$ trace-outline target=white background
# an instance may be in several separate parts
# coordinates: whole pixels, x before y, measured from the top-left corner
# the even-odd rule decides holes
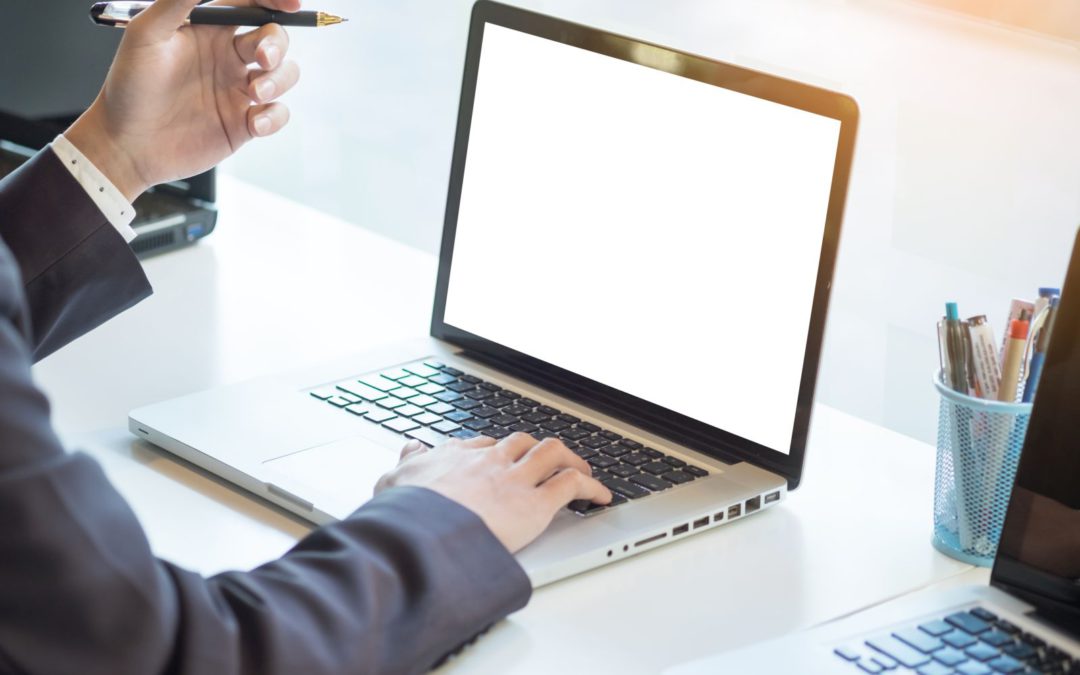
[[[946,299],[958,299],[963,316],[988,312],[999,337],[1009,298],[1060,283],[1080,218],[1080,64],[1078,45],[1009,29],[902,0],[518,0],[517,5],[850,93],[861,106],[859,134],[818,389],[822,402],[932,443],[936,431],[937,399],[929,380],[937,359],[934,329]],[[350,23],[330,29],[291,31],[292,53],[304,71],[298,90],[286,99],[294,113],[283,134],[249,144],[225,167],[227,171],[427,251],[437,253],[441,233],[471,0],[321,0],[318,9],[349,15]],[[1037,4],[1012,0],[1024,12]],[[361,297],[353,311],[365,311]]]
[[[447,323],[785,453],[789,449],[839,129],[834,120],[490,24],[485,32],[445,315]]]

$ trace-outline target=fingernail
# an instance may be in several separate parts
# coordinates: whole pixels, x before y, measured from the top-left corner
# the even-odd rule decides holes
[[[275,94],[276,87],[273,81],[268,78],[265,78],[256,83],[256,93],[259,99],[263,101],[269,100]]]
[[[405,448],[407,452],[412,452],[420,449],[421,445],[422,445],[420,441],[416,440],[413,440],[406,444],[406,448]]]
[[[272,124],[268,115],[260,115],[255,118],[253,125],[256,134],[260,136],[266,135],[270,130]]]
[[[280,55],[280,50],[276,45],[270,44],[263,47],[263,52],[269,68],[272,68],[276,66]]]

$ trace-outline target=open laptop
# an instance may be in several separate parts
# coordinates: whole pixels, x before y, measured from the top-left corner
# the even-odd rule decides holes
[[[1080,418],[1075,414],[1080,396],[1080,239],[1078,235],[1007,513],[989,586],[969,586],[948,590],[929,590],[896,600],[805,632],[668,670],[671,675],[715,673],[918,673],[922,675],[976,675],[994,673],[1080,673]]]
[[[377,478],[396,464],[399,450],[410,437],[432,445],[482,434],[501,439],[515,431],[562,438],[617,495],[610,508],[577,502],[557,516],[547,532],[518,555],[534,584],[539,585],[641,552],[771,507],[799,483],[854,140],[857,108],[850,98],[817,88],[483,0],[473,9],[430,339],[348,358],[327,366],[208,391],[135,410],[129,421],[133,433],[317,524],[345,517],[369,497]]]
[[[94,100],[105,78],[123,32],[95,26],[87,17],[89,3],[84,0],[51,0],[47,2],[19,1],[4,3],[4,21],[0,23],[0,42],[3,46],[3,60],[12,67],[0,67],[0,179],[12,172],[74,122]],[[155,187],[138,197],[134,203],[136,216],[131,226],[137,235],[130,247],[143,258],[187,245],[209,234],[216,225],[214,170],[212,170],[189,179]]]

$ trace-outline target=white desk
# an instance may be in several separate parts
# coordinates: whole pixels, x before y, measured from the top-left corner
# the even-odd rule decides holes
[[[54,401],[56,422],[70,445],[95,455],[137,512],[157,554],[204,573],[253,566],[281,554],[309,529],[304,523],[197,470],[181,465],[126,433],[126,413],[133,407],[203,388],[332,358],[381,343],[426,334],[435,276],[434,258],[242,183],[225,178],[221,185],[221,229],[199,246],[149,261],[146,266],[157,295],[36,367],[36,376]],[[933,448],[822,405],[815,410],[804,486],[779,508],[538,591],[529,605],[448,666],[447,671],[516,673],[597,672],[650,673],[679,662],[806,627],[972,569],[939,554],[930,547]]]

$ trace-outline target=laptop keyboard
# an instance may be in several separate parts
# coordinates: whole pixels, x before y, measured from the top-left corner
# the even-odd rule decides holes
[[[612,504],[602,506],[583,500],[572,502],[567,508],[585,516],[688,483],[709,475],[708,471],[626,437],[457,369],[432,360],[427,360],[310,391],[312,397],[395,432],[433,447],[454,438],[467,439],[483,435],[499,440],[515,432],[529,433],[537,439],[558,438],[591,465],[595,477],[612,491]]]
[[[914,672],[920,675],[986,675],[999,673],[1012,674],[1072,674],[1080,672],[1080,665],[1064,652],[983,608],[977,607],[971,610],[953,613],[939,620],[933,620],[865,640],[864,644],[839,647],[833,651],[837,657],[851,664],[853,671],[873,674]]]

